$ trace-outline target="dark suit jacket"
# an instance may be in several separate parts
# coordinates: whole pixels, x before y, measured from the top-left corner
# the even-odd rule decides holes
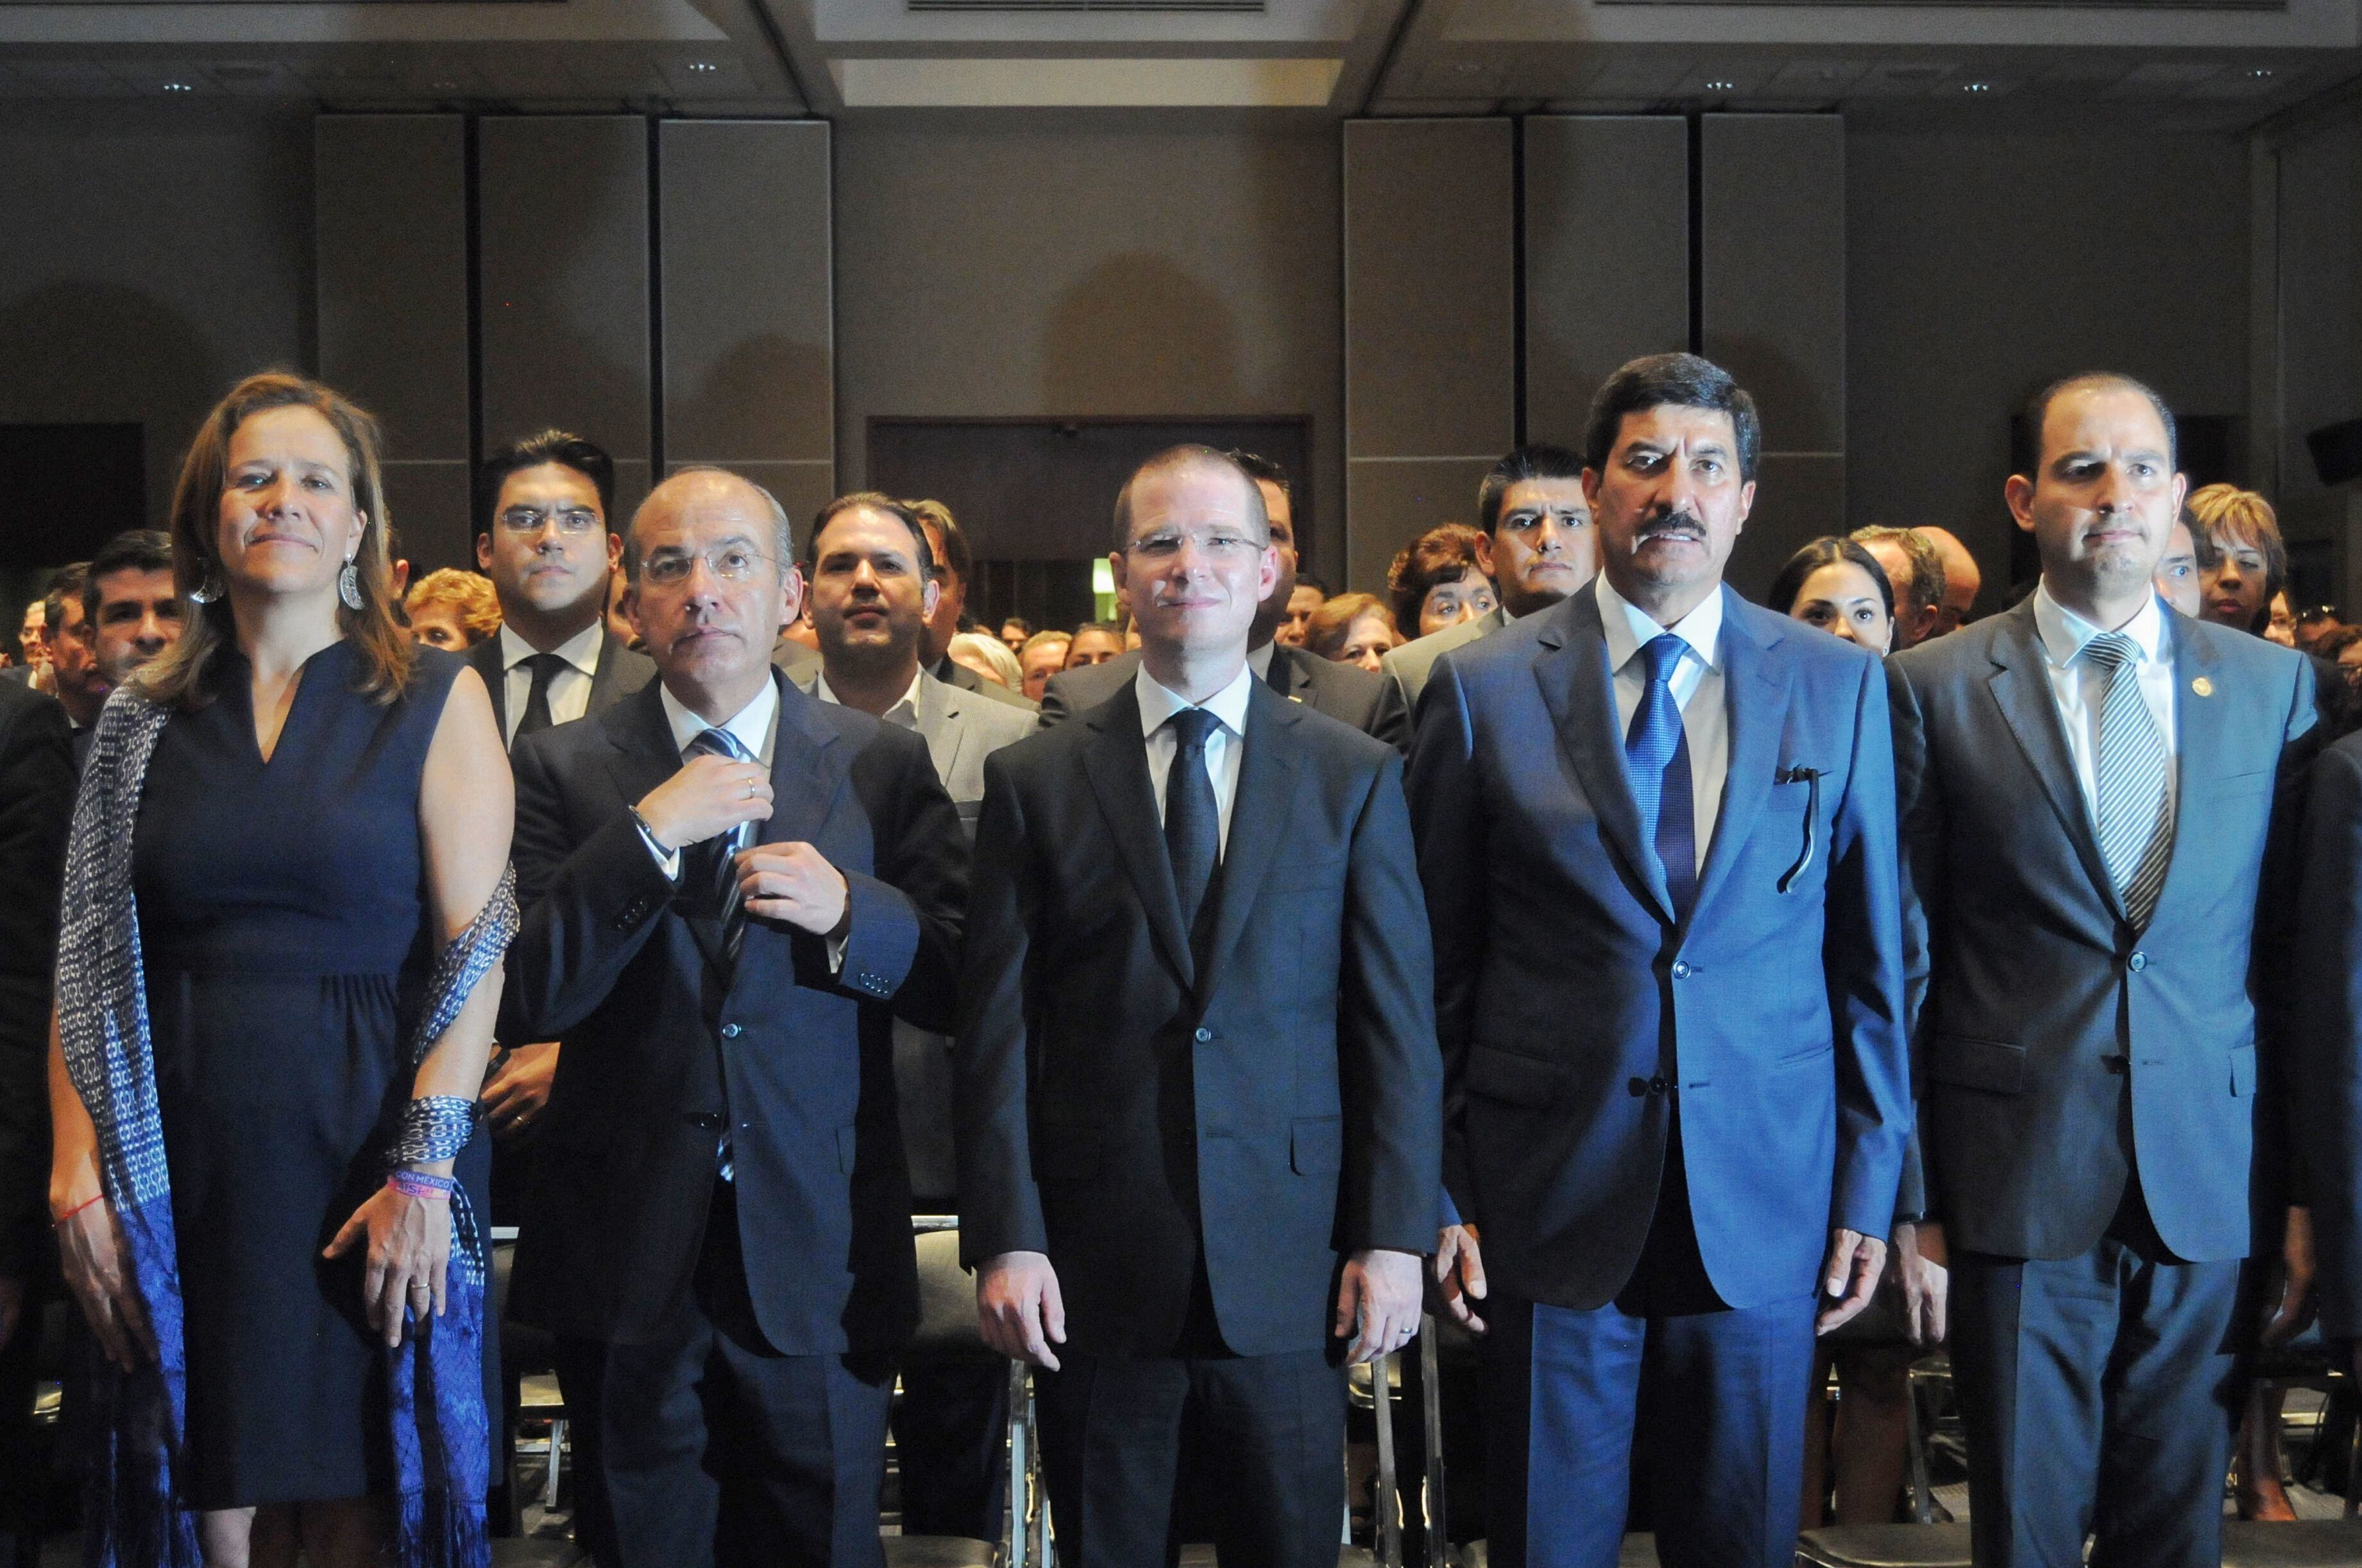
[[[2261,1117],[2286,1117],[2287,1105],[2258,1104],[2258,1074],[2274,1090],[2287,1020],[2293,861],[2316,709],[2304,658],[2246,634],[2169,615],[2177,712],[2177,833],[2169,875],[2147,926],[2130,927],[2108,877],[2066,746],[2030,601],[1889,660],[1905,866],[1906,923],[1928,1219],[1945,1223],[1950,1248],[2037,1259],[2073,1256],[2097,1244],[2117,1210],[2129,1169],[2136,1168],[2151,1218],[2167,1248],[2190,1262],[2245,1257],[2256,1244],[2255,1217],[2277,1207],[2287,1136]],[[2129,1080],[2131,1149],[2122,1138]]]
[[[1408,784],[1437,958],[1438,1015],[1447,1083],[1446,1176],[1460,1212],[1481,1226],[1491,1283],[1521,1299],[1586,1310],[1613,1299],[1637,1266],[1654,1212],[1671,1120],[1662,1083],[1675,1079],[1693,1222],[1706,1275],[1724,1301],[1740,1308],[1811,1294],[1832,1224],[1887,1235],[1909,1126],[1892,766],[1882,685],[1875,661],[1846,643],[1725,595],[1721,644],[1730,740],[1727,784],[1692,911],[1677,922],[1630,791],[1598,602],[1589,588],[1440,659],[1423,694]],[[1792,770],[1819,769],[1817,791]]]
[[[1440,1091],[1428,948],[1395,752],[1257,685],[1252,692],[1240,780],[1203,962],[1185,937],[1131,689],[1067,724],[1002,750],[988,760],[955,1091],[964,1258],[972,1264],[1010,1250],[1046,1252],[1059,1274],[1072,1347],[1084,1354],[1169,1354],[1184,1324],[1200,1240],[1223,1342],[1242,1355],[1320,1348],[1328,1340],[1337,1255],[1367,1247],[1431,1252],[1437,1227]]]
[[[49,1032],[59,919],[61,876],[77,778],[70,755],[69,723],[59,702],[17,683],[0,683],[0,1277],[24,1278],[46,1241],[50,1156],[47,1080]]]
[[[648,685],[656,673],[656,663],[646,654],[635,652],[609,631],[603,634],[592,677],[592,685],[584,717],[594,717]],[[472,647],[465,656],[485,682],[491,696],[496,721],[504,736],[509,732],[506,706],[506,673],[502,663],[502,643],[497,633]]]
[[[1267,683],[1280,694],[1399,749],[1407,747],[1408,715],[1394,685],[1363,670],[1275,643]],[[1041,723],[1045,729],[1100,705],[1130,685],[1139,670],[1140,654],[1134,650],[1101,663],[1060,673],[1048,681],[1041,706]]]
[[[847,878],[852,918],[840,975],[830,973],[823,939],[750,919],[734,983],[719,974],[719,923],[699,916],[659,871],[627,808],[681,766],[654,684],[594,719],[552,727],[518,746],[517,867],[525,923],[509,956],[501,1037],[566,1040],[535,1157],[514,1282],[516,1314],[563,1334],[624,1343],[645,1339],[690,1290],[715,1174],[717,1135],[729,1126],[748,1288],[764,1334],[785,1354],[890,1347],[908,1335],[917,1312],[908,1182],[893,1091],[891,1017],[948,1028],[966,885],[966,850],[957,817],[917,735],[810,698],[774,674],[781,692],[772,780],[778,795],[763,842],[810,841]]]
[[[2302,884],[2294,977],[2299,987],[2300,1009],[2292,1041],[2308,1195],[2312,1207],[2322,1332],[2334,1340],[2362,1336],[2362,735],[2348,737],[2323,751],[2312,771],[2302,849]]]

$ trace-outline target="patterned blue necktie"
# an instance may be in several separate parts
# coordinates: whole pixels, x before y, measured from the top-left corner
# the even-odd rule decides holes
[[[2103,858],[2133,927],[2145,927],[2162,891],[2173,849],[2174,823],[2168,777],[2171,764],[2165,742],[2139,686],[2140,647],[2124,632],[2105,632],[2090,639],[2083,650],[2086,660],[2104,674],[2106,684],[2101,702],[2094,810]]]
[[[1627,766],[1645,839],[1652,842],[1665,874],[1667,890],[1677,919],[1686,917],[1696,893],[1695,829],[1691,767],[1680,710],[1670,689],[1670,680],[1689,647],[1680,636],[1665,631],[1641,649],[1649,663],[1647,688],[1634,714],[1627,739]]]
[[[745,919],[734,861],[734,853],[753,843],[755,824],[748,821],[692,847],[684,862],[684,884],[702,891],[709,901],[706,906],[722,920],[723,950],[733,972],[743,945]],[[734,762],[753,762],[740,740],[725,729],[713,726],[692,740],[687,749],[689,755],[711,754]]]
[[[1168,720],[1177,745],[1167,773],[1164,828],[1183,927],[1196,945],[1198,923],[1220,861],[1220,806],[1208,771],[1206,748],[1220,720],[1208,709],[1193,707],[1181,709]]]

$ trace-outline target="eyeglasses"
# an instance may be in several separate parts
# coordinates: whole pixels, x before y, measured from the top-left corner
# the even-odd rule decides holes
[[[702,560],[715,577],[728,583],[741,583],[752,579],[767,558],[748,545],[732,543],[696,553],[669,548],[652,553],[641,565],[642,579],[660,587],[675,587],[689,581],[698,562]]]
[[[600,526],[600,518],[596,512],[583,508],[564,508],[552,511],[530,507],[515,507],[498,513],[496,522],[505,532],[522,536],[537,535],[553,518],[561,534],[571,537],[585,535]]]
[[[1153,561],[1170,560],[1179,554],[1185,541],[1195,543],[1202,553],[1220,561],[1239,561],[1259,554],[1267,545],[1242,533],[1225,530],[1197,531],[1174,529],[1163,530],[1132,541],[1127,546],[1127,553]]]

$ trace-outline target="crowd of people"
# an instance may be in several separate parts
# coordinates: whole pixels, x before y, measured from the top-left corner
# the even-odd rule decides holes
[[[2243,1513],[2283,1519],[2276,1403],[2248,1376],[2254,1352],[2318,1322],[2340,1348],[2362,1332],[2361,630],[2288,601],[2288,553],[2266,499],[2223,484],[2185,495],[2168,406],[2127,376],[2075,375],[2032,400],[2035,463],[2001,497],[2042,566],[1982,620],[1978,565],[1945,530],[1877,525],[1806,543],[1751,604],[1723,582],[1758,483],[1756,405],[1718,367],[1665,354],[1609,378],[1576,450],[1522,446],[1391,563],[1384,593],[1332,593],[1299,567],[1289,476],[1259,455],[1185,445],[1147,459],[1114,499],[1109,558],[1121,617],[1064,630],[974,620],[971,543],[942,501],[847,494],[799,528],[763,488],[721,467],[683,468],[622,518],[607,454],[561,430],[503,446],[479,472],[473,570],[408,575],[385,510],[376,422],[328,387],[278,372],[240,382],[192,443],[168,519],[53,573],[0,690],[0,858],[11,879],[0,961],[0,1530],[24,1530],[33,1306],[61,1286],[91,1354],[73,1380],[94,1562],[344,1565],[483,1562],[491,1453],[503,1435],[490,1234],[517,1227],[510,1316],[549,1332],[575,1434],[576,1532],[601,1568],[783,1562],[873,1567],[890,1411],[907,1531],[995,1538],[1006,1377],[898,1362],[919,1315],[912,1215],[955,1214],[985,1343],[1034,1367],[1057,1549],[1079,1568],[1168,1563],[1190,1471],[1228,1563],[1330,1568],[1345,1505],[1343,1368],[1404,1349],[1429,1310],[1483,1343],[1484,1523],[1495,1561],[1606,1568],[1636,1508],[1679,1568],[1785,1567],[1799,1526],[1895,1517],[1912,1360],[1947,1343],[1964,1420],[1979,1563],[2213,1564],[2235,1445]]]

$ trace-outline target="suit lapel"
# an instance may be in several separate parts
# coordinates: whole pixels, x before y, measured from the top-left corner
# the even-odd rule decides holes
[[[1216,889],[1215,924],[1198,988],[1201,1002],[1214,977],[1223,972],[1272,867],[1284,854],[1301,761],[1292,731],[1302,713],[1297,705],[1273,692],[1257,688],[1251,695],[1242,764]]]
[[[2101,855],[2058,715],[2030,600],[2014,610],[1997,635],[1990,655],[1997,667],[1988,682],[1990,691],[2085,871],[2108,907],[2121,919],[2125,914]]]
[[[938,778],[947,783],[958,775],[956,771],[967,729],[964,716],[965,694],[922,673],[918,685],[917,727],[929,750]]]
[[[652,681],[643,691],[612,707],[593,720],[602,726],[613,749],[607,761],[609,773],[623,801],[628,805],[638,801],[680,769],[681,762],[659,696],[659,683]],[[695,911],[695,901],[676,895],[672,906],[717,972],[724,972],[720,922]]]
[[[1542,632],[1534,671],[1560,746],[1577,776],[1611,850],[1625,863],[1633,884],[1646,893],[1661,918],[1671,924],[1675,916],[1653,848],[1641,842],[1639,816],[1627,777],[1605,637],[1595,595],[1579,590],[1551,614],[1553,619]]]
[[[774,667],[772,676],[779,703],[774,738],[771,780],[774,791],[773,815],[759,827],[756,841],[765,844],[819,840],[850,764],[850,748],[841,745],[841,734],[821,711],[822,705]]]
[[[586,712],[601,711],[612,701],[615,694],[613,688],[620,677],[618,670],[621,643],[612,633],[602,630],[601,641],[591,676],[591,685]]]
[[[1707,905],[1740,857],[1766,800],[1779,765],[1779,747],[1791,695],[1787,668],[1766,656],[1778,636],[1760,644],[1736,598],[1727,588],[1720,651],[1724,664],[1725,704],[1730,738],[1724,791],[1693,912]]]
[[[1147,768],[1136,691],[1128,681],[1114,696],[1083,716],[1095,733],[1083,749],[1084,768],[1105,818],[1119,856],[1138,894],[1154,940],[1185,986],[1195,986],[1196,971],[1187,937],[1180,923],[1177,896]]]
[[[1275,645],[1267,685],[1282,697],[1308,706],[1312,704],[1315,680],[1303,656],[1286,646]]]
[[[2218,679],[2220,652],[2188,623],[2168,614],[2165,621],[2172,644],[2176,787],[2174,799],[2173,842],[2167,875],[2150,916],[2152,926],[2175,889],[2174,872],[2182,861],[2180,825],[2189,820],[2192,786],[2233,752],[2227,727],[2232,714]],[[2199,695],[2202,682],[2206,695]]]

